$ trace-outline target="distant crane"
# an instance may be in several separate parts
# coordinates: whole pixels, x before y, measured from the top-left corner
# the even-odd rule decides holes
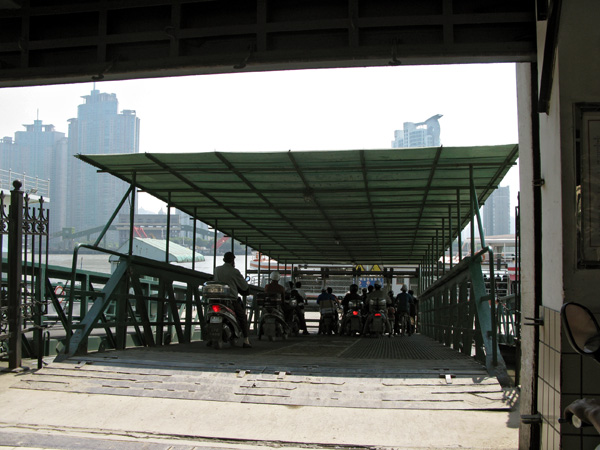
[[[230,239],[230,237],[228,236],[223,236],[217,241],[216,245],[216,249],[218,249]]]
[[[142,227],[135,226],[133,227],[134,233],[135,235],[140,238],[149,238]]]

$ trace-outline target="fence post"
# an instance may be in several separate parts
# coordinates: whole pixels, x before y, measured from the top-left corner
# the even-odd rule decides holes
[[[11,202],[9,210],[9,222],[7,283],[8,291],[8,318],[9,338],[8,342],[9,360],[9,369],[12,370],[21,366],[22,358],[22,320],[21,297],[22,259],[23,205],[23,192],[19,189],[23,186],[18,179],[13,182],[14,189],[11,193]]]

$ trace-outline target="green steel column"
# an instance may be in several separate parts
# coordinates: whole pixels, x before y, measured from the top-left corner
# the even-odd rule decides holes
[[[245,239],[245,255],[244,262],[245,260],[244,269],[244,277],[247,277],[248,259],[248,251],[247,236]]]
[[[442,218],[442,233],[441,248],[443,253],[443,257],[442,259],[443,263],[442,268],[442,275],[445,275],[446,269],[446,259],[445,228],[446,224],[445,223],[445,218]]]
[[[473,167],[471,164],[470,169],[470,185],[472,193],[471,197],[476,218],[477,218],[480,239],[481,249],[486,247],[484,231],[483,230],[483,225],[480,214],[479,209],[478,200],[475,186],[474,181]]]
[[[218,233],[217,229],[218,223],[218,219],[215,219],[214,231],[213,248],[213,256],[214,254],[213,261],[213,276],[215,272],[216,271],[217,251],[217,241]]]
[[[440,253],[439,242],[439,229],[436,229],[435,244],[435,253],[434,257],[435,263],[435,269],[436,281],[440,278],[439,267],[439,257]]]
[[[462,240],[461,217],[461,212],[460,193],[460,189],[457,189],[457,218],[458,240],[458,255],[459,263],[462,259]]]
[[[169,249],[170,239],[170,233],[171,211],[171,192],[169,192],[168,195],[167,212],[166,239],[165,258],[165,262],[169,264],[169,255],[170,247]]]
[[[197,207],[194,207],[193,216],[193,235],[192,242],[193,252],[192,254],[193,258],[192,263],[192,270],[195,270],[195,263],[196,243],[197,223],[196,217],[197,211]]]
[[[428,247],[425,253],[425,258],[423,262],[423,290],[425,290],[429,287],[428,278],[428,274],[429,254],[429,249]]]
[[[118,205],[115,209],[111,217],[108,221],[104,228],[100,233],[93,245],[95,247],[97,247],[109,229],[118,213],[132,191],[134,191],[134,186],[132,183]]]
[[[452,209],[451,205],[448,205],[448,218],[449,222],[448,226],[449,234],[449,248],[450,266],[450,270],[452,270],[453,266],[453,249],[452,228]]]
[[[130,225],[129,244],[129,248],[128,255],[131,256],[133,251],[134,228],[135,224],[134,222],[135,210],[135,190],[136,174],[134,171],[132,181],[130,189],[131,193],[130,210]],[[101,242],[98,239],[97,243]]]
[[[262,251],[261,253],[262,244],[259,244],[258,253],[258,285],[260,288],[261,284],[261,265]]]
[[[470,250],[471,256],[475,254],[475,231],[474,216],[475,218],[474,209],[474,203],[473,198],[474,190],[470,188],[469,192],[470,204],[470,225],[471,241]],[[470,184],[472,185],[473,180],[472,177],[473,173],[472,172],[472,166],[470,166]]]

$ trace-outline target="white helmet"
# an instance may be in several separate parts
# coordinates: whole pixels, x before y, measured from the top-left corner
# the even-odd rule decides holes
[[[280,273],[277,271],[272,271],[270,275],[270,279],[274,281],[279,281],[280,279]]]

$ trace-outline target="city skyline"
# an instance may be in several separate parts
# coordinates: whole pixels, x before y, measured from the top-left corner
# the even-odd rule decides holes
[[[24,124],[25,131],[15,131],[14,138],[4,137],[0,140],[0,161],[7,169],[17,173],[49,181],[50,192],[48,205],[51,211],[50,236],[55,237],[62,234],[65,228],[80,232],[104,226],[128,188],[126,183],[107,174],[98,174],[95,168],[75,158],[68,158],[67,154],[139,153],[139,139],[140,121],[133,110],[124,109],[119,113],[119,103],[115,93],[104,93],[94,89],[87,95],[83,96],[84,102],[78,106],[76,117],[68,120],[68,134],[58,131],[53,124],[44,124],[42,120],[36,119],[33,124]],[[118,245],[116,233],[110,232],[106,242]]]
[[[474,64],[468,65],[389,67],[308,70],[180,77],[96,83],[96,88],[104,92],[116,94],[123,109],[134,110],[143,123],[140,138],[140,152],[235,151],[267,151],[390,148],[390,135],[404,123],[423,119],[440,112],[444,131],[443,146],[493,145],[518,142],[515,73],[515,64]],[[65,131],[64,124],[73,117],[81,98],[94,87],[91,83],[0,89],[0,103],[11,106],[0,110],[0,137],[11,135],[38,114],[45,124],[53,124],[57,130]],[[149,211],[158,212],[165,204],[142,196],[140,202]],[[518,173],[514,168],[503,184],[518,184]]]

